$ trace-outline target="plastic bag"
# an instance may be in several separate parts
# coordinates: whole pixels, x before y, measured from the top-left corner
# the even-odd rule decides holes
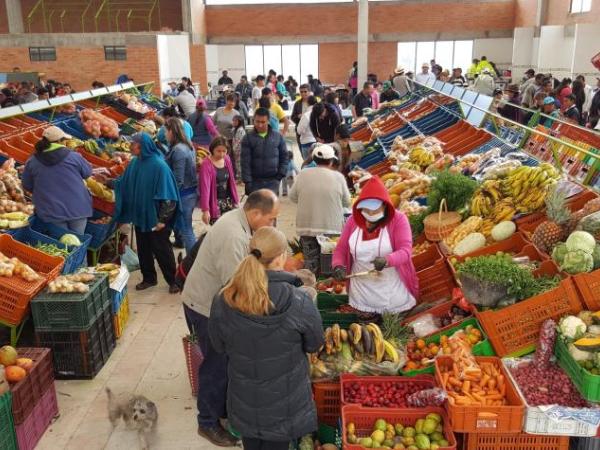
[[[459,375],[460,379],[481,372],[481,369],[477,363],[471,351],[472,347],[471,343],[463,329],[458,331],[451,336],[448,341],[451,351],[450,355],[454,362],[458,363]]]
[[[132,250],[130,246],[126,245],[124,253],[121,256],[121,263],[125,265],[129,272],[140,270],[138,255]]]
[[[427,389],[410,394],[407,398],[407,407],[421,407],[442,406],[447,398],[445,390],[436,387],[436,388]]]
[[[412,327],[414,332],[417,337],[422,337],[430,335],[437,332],[439,328],[433,315],[431,314],[424,314],[408,324]]]
[[[551,319],[548,319],[542,323],[537,349],[534,355],[534,359],[533,364],[539,368],[545,368],[549,366],[551,357],[552,357],[557,334],[555,321]]]

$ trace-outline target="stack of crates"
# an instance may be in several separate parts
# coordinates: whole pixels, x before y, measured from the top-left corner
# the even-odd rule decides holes
[[[47,289],[32,300],[31,307],[35,330],[36,346],[52,349],[56,378],[79,379],[89,379],[94,378],[107,361],[116,345],[113,323],[108,278],[107,274],[98,274],[86,293],[50,294]]]

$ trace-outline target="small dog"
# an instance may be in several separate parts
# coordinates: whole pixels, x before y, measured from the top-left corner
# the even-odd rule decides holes
[[[109,419],[113,427],[117,426],[119,418],[122,418],[127,427],[138,431],[138,437],[141,449],[146,450],[149,448],[147,440],[147,434],[155,430],[158,417],[158,411],[156,405],[145,397],[140,395],[124,394],[116,396],[107,386],[106,390],[108,398],[108,407]]]

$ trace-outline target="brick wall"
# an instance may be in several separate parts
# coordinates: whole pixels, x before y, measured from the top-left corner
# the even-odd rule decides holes
[[[191,77],[193,81],[199,83],[203,94],[207,94],[207,80],[206,57],[206,52],[205,45],[190,45],[190,55]]]
[[[175,31],[182,31],[182,23],[181,2],[176,0],[160,0],[160,25],[158,19],[158,13],[154,12],[151,27],[151,31],[159,31],[163,28],[169,28]],[[110,11],[111,20],[109,24],[107,10],[104,10],[98,23],[98,31],[102,32],[111,31],[117,31],[117,20],[120,32],[127,32],[127,7],[123,6],[117,18],[117,11]],[[82,26],[81,18],[85,7],[67,9],[63,20],[64,32],[82,32]],[[91,5],[84,17],[85,32],[95,32],[95,25],[94,16],[98,10],[103,0],[90,0]],[[21,0],[25,28],[28,32],[27,17],[38,0]],[[31,32],[36,33],[45,32],[42,15],[36,12],[33,17],[31,28]],[[137,18],[130,21],[130,31],[149,31],[147,22],[143,19]],[[61,32],[61,24],[58,13],[54,13],[51,22],[53,32]],[[133,16],[137,17],[146,15],[146,13],[134,11]],[[4,0],[0,4],[0,9],[5,9]]]
[[[571,25],[577,23],[598,23],[600,27],[600,1],[596,0],[592,1],[592,8],[590,12],[579,14],[570,14],[570,8],[571,0],[548,0],[548,5],[546,15],[546,19],[542,25]],[[516,9],[515,23],[515,27],[530,27],[535,26],[535,21],[537,4],[537,0],[516,0],[515,11]]]
[[[321,43],[319,46],[319,77],[322,82],[335,83],[346,83],[348,78],[348,74],[352,66],[353,62],[357,60],[357,43]]]
[[[30,62],[28,48],[6,48],[2,49],[3,57],[0,63],[0,72],[9,71],[15,66],[20,67],[22,71],[35,71],[44,72],[51,78],[62,81],[69,81],[75,90],[87,90],[91,88],[91,83],[95,80],[101,81],[108,85],[113,84],[120,74],[126,73],[138,83],[155,81],[159,80],[157,51],[155,47],[141,47],[127,46],[127,61],[104,61],[104,47],[89,47],[85,48],[65,47],[56,48],[57,61],[35,62]]]
[[[7,13],[6,9],[5,2],[1,2],[0,5],[0,34],[3,34],[8,33],[8,24]]]

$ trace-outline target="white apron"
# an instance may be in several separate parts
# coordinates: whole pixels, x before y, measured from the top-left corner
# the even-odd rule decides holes
[[[412,308],[416,303],[414,298],[406,288],[395,267],[387,267],[378,275],[372,275],[354,278],[350,279],[349,296],[349,304],[360,311],[381,313],[386,312],[401,312]],[[378,238],[366,241],[363,240],[363,230],[358,226],[349,239],[350,250],[353,260],[352,273],[366,272],[373,269],[373,260],[379,256],[385,257],[394,251],[393,250],[387,228],[382,229]]]

